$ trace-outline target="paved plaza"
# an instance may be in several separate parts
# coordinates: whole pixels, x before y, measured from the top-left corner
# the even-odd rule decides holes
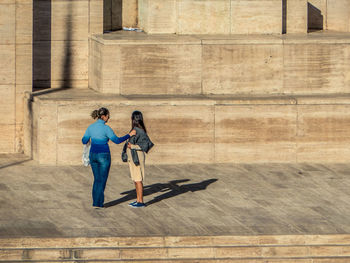
[[[350,234],[350,165],[344,164],[323,165],[319,164],[270,164],[158,165],[146,166],[145,196],[146,208],[131,208],[127,204],[134,200],[135,196],[127,165],[112,165],[105,193],[105,204],[107,208],[96,210],[91,207],[91,196],[92,174],[90,169],[82,166],[41,166],[24,156],[2,154],[0,158],[0,234],[1,238],[14,237],[52,237],[141,236],[232,235],[339,234]]]

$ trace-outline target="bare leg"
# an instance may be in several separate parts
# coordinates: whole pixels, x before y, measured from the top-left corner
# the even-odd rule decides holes
[[[137,202],[142,203],[143,203],[143,185],[142,181],[138,181],[140,182],[135,182],[134,181],[136,190],[137,198]]]

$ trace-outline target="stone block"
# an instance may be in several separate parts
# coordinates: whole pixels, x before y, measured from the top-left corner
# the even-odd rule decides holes
[[[249,105],[243,106],[227,105],[215,107],[215,162],[251,163],[268,162],[274,162],[291,163],[295,162],[297,122],[296,121],[296,107],[292,105]]]
[[[176,17],[176,0],[139,0],[139,22],[140,22],[139,26],[146,32],[152,34],[157,33],[176,33],[177,26]]]
[[[26,0],[16,0],[16,44],[32,44],[33,40],[33,5],[32,1]]]
[[[350,93],[350,49],[349,45],[335,44],[326,44],[318,43],[301,45],[290,44],[285,43],[284,48],[284,92],[291,94],[313,94],[346,93]]]
[[[307,11],[308,1],[306,0],[293,0],[291,1],[287,1],[286,23],[286,32],[289,33],[307,33],[308,27],[308,15]]]
[[[41,104],[34,110],[38,111],[36,113],[37,123],[33,125],[35,130],[33,135],[37,138],[32,142],[36,144],[37,149],[32,149],[38,153],[37,159],[41,165],[42,164],[57,165],[57,141],[58,136],[57,123],[57,105],[53,103],[49,104]]]
[[[51,47],[52,52],[51,57],[51,82],[58,81],[58,87],[60,84],[66,87],[74,87],[75,81],[85,80],[85,84],[87,84],[88,76],[88,41],[76,41],[70,42],[54,41],[51,43]]]
[[[319,163],[330,162],[350,162],[350,118],[348,114],[350,109],[350,105],[310,105],[298,105],[298,137],[297,160],[300,162],[315,162]]]
[[[23,250],[4,249],[3,249],[2,250],[0,256],[0,260],[21,260],[23,257]],[[1,130],[1,125],[0,128]]]
[[[137,249],[133,248],[129,248],[127,249],[120,249],[121,255],[121,259],[124,260],[147,259],[154,258],[160,259],[164,259],[167,258],[167,249],[165,248],[139,248]]]
[[[15,45],[0,45],[0,83],[1,85],[8,84],[15,84]]]
[[[0,120],[0,124],[11,124],[11,125],[15,124],[15,115],[16,109],[15,104],[16,106],[15,99],[15,85],[0,85],[0,95],[1,93],[0,100],[0,112],[1,116]]]
[[[216,247],[215,249],[214,247],[215,258],[233,258],[231,259],[237,258],[235,259],[244,258],[256,258],[261,256],[261,252],[262,248],[260,247]]]
[[[148,106],[144,105],[124,106],[100,102],[99,104],[93,105],[70,105],[58,107],[58,164],[78,164],[81,160],[81,154],[82,148],[81,139],[88,125],[94,122],[90,116],[91,111],[104,105],[110,110],[111,118],[109,125],[114,129],[117,136],[124,136],[130,129],[130,121],[131,113],[137,109],[143,112],[147,129],[152,140],[156,145],[147,157],[147,163],[179,163],[184,162],[188,163],[192,162],[203,163],[213,161],[214,148],[213,141],[214,135],[213,108],[205,106]],[[121,163],[120,155],[124,144],[116,145],[110,142],[113,163]],[[174,154],[178,156],[175,159]]]
[[[214,243],[216,245],[218,244],[212,241],[213,237],[212,236],[208,237],[202,236],[167,236],[165,237],[164,238],[165,244],[163,244],[167,247],[193,247],[210,246]]]
[[[31,85],[32,83],[32,74],[33,76],[32,67],[32,44],[16,44],[16,84],[25,85]]]
[[[179,163],[183,162],[190,163],[209,163],[214,161],[214,108],[211,106],[194,106],[186,105],[182,106],[150,106],[138,107],[144,114],[148,130],[152,140],[156,145],[147,158],[153,163]],[[125,121],[129,124],[131,113],[136,107],[130,107],[129,113]],[[175,161],[174,155],[178,155]]]
[[[137,237],[120,237],[118,241],[118,245],[121,247],[131,247],[135,248],[140,247],[160,247],[164,246],[164,239],[163,237],[145,236],[141,238]]]
[[[103,71],[102,67],[103,63],[103,45],[97,41],[93,40],[95,39],[90,39],[89,42],[90,42],[89,49],[89,87],[97,91],[102,92],[103,88]],[[119,71],[119,67],[114,70]],[[112,59],[109,61],[113,61]]]
[[[24,125],[19,123],[16,123],[15,128],[16,126],[15,133],[15,146],[14,144],[15,152],[18,153],[24,153]]]
[[[214,258],[214,249],[211,247],[200,248],[196,247],[190,248],[187,247],[183,248],[170,248],[172,247],[168,248],[168,257],[172,259],[183,258],[188,258],[186,259],[194,258],[192,259],[205,258]]]
[[[102,58],[102,74],[103,78],[101,79],[102,83],[102,87],[101,92],[106,93],[120,94],[120,79],[121,81],[120,63],[121,55],[120,50],[121,50],[120,46],[109,46],[107,45],[103,47]]]
[[[123,0],[122,7],[122,23],[123,27],[131,27],[133,28],[138,27],[138,0]]]
[[[231,0],[231,34],[282,34],[282,5],[281,0]]]
[[[33,250],[29,250],[22,254],[26,255],[23,257],[32,260],[44,260],[49,261],[54,260],[69,259],[70,257],[70,253],[69,249],[31,249]]]
[[[197,1],[179,0],[177,3],[177,34],[230,34],[230,20],[231,0],[201,0]]]
[[[74,105],[60,106],[58,107],[57,132],[57,150],[58,164],[69,164],[69,165],[81,163],[81,159],[83,146],[81,140],[88,126],[95,121],[89,116],[93,110],[102,107],[98,105],[90,105],[88,106]],[[107,104],[104,106],[108,108]],[[110,112],[112,110],[109,108]]]
[[[14,1],[5,1],[4,3],[0,1],[0,37],[1,35],[0,41],[0,45],[10,44],[14,44],[15,42],[16,26],[16,10],[15,6]]]
[[[348,257],[350,256],[350,252],[349,247],[345,246],[346,247],[340,246],[311,246],[310,249],[310,255],[314,257]]]
[[[52,1],[51,12],[51,40],[53,41],[57,40],[61,41],[63,40],[68,41],[79,40],[83,40],[87,41],[89,26],[89,1],[87,0],[74,1],[60,0]]]
[[[121,94],[201,94],[201,45],[173,45],[122,45],[121,48]]]
[[[203,45],[203,64],[202,69],[203,93],[208,94],[263,94],[280,93],[283,86],[283,45],[258,45],[252,44],[238,45],[208,45]]]
[[[328,0],[327,3],[327,29],[330,30],[345,32],[350,32],[350,2],[347,0]]]
[[[259,245],[259,237],[257,236],[213,236],[212,239],[212,244],[214,244],[217,246],[229,246],[227,245],[234,246],[255,246]]]
[[[32,143],[34,142],[33,129],[34,118],[33,117],[32,106],[33,106],[30,100],[30,96],[27,92],[24,97],[23,110],[24,110],[23,115],[23,151],[25,155],[31,157],[33,156],[32,149]]]
[[[26,141],[25,145],[26,149],[25,152],[35,160],[39,160],[40,157],[39,152],[38,137],[39,139],[39,122],[40,108],[39,103],[33,103],[31,100],[30,96],[28,96],[27,106],[26,111],[25,127],[27,128],[25,134]]]
[[[16,94],[15,92],[16,100],[16,119],[15,117],[16,123],[20,123],[23,124],[24,118],[24,116],[25,92],[31,92],[32,90],[32,85],[16,85]]]
[[[120,250],[117,248],[113,249],[82,249],[76,250],[74,251],[75,255],[74,258],[77,258],[87,260],[106,260],[110,259],[112,260],[119,259],[120,257]]]
[[[16,2],[16,0],[0,0],[0,4],[15,4]],[[25,0],[23,1],[27,1],[29,0]]]
[[[262,256],[268,258],[287,258],[298,257],[305,258],[309,256],[309,247],[303,246],[288,246],[286,247],[263,247],[262,250]]]
[[[88,87],[88,79],[78,80],[80,79],[65,79],[63,80],[52,80],[51,83],[51,88],[61,88],[65,87],[66,88],[83,89],[87,89]]]
[[[89,3],[89,33],[90,35],[95,34],[102,34],[103,32],[103,1],[101,0],[90,0]]]
[[[0,124],[0,153],[14,153],[15,151],[15,124]]]

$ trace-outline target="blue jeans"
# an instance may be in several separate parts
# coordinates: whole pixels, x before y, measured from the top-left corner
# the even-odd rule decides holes
[[[94,177],[93,189],[92,190],[93,206],[99,207],[103,207],[104,201],[104,192],[109,173],[111,162],[111,157],[110,153],[91,153],[90,151],[90,157],[89,155],[90,162]]]

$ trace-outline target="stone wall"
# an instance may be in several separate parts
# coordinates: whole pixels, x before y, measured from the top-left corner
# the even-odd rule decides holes
[[[314,30],[325,29],[346,32],[350,32],[350,2],[346,0],[231,0],[139,0],[139,25],[145,32],[153,34],[164,33],[189,34],[281,34],[284,30],[285,25],[287,33],[305,33],[309,30]]]
[[[148,33],[165,33],[188,34],[235,34],[258,33],[281,33],[282,29],[282,7],[281,0],[246,0],[242,1],[232,0],[189,0],[139,0],[139,25]]]
[[[85,130],[93,121],[90,116],[91,111],[103,105],[111,111],[111,118],[108,124],[113,128],[118,136],[124,136],[129,130],[131,113],[135,110],[142,110],[148,132],[155,145],[147,157],[147,164],[206,163],[262,163],[266,162],[287,163],[300,163],[304,162],[325,163],[329,162],[348,163],[350,159],[350,118],[348,113],[350,109],[350,97],[345,95],[333,96],[263,97],[184,97],[122,97],[114,95],[105,96],[91,91],[82,95],[78,93],[61,96],[47,96],[35,98],[34,103],[35,111],[33,145],[34,159],[43,164],[60,165],[81,165],[82,144],[81,139]],[[123,144],[117,145],[110,143],[113,162],[120,163]]]
[[[55,0],[49,1],[33,0],[34,28],[33,36],[35,41],[34,46],[33,58],[34,62],[33,77],[33,82],[34,88],[86,88],[88,81],[88,55],[89,37],[91,34],[103,32],[103,0],[81,0],[77,1],[63,0]]]
[[[0,96],[0,152],[10,153],[23,151],[23,112],[24,102],[23,100],[24,92],[31,91],[32,77],[32,65],[31,61],[32,49],[32,4],[30,0],[6,0],[0,2]]]
[[[64,0],[53,0],[49,1],[37,0],[5,0],[0,2],[0,113],[2,117],[0,121],[0,153],[23,152],[24,145],[23,138],[24,108],[28,105],[24,105],[24,93],[35,88],[62,88],[75,87],[88,88],[88,66],[89,36],[94,33],[102,33],[103,21],[103,0],[82,0],[78,1]]]
[[[251,95],[296,94],[294,95],[317,94],[350,93],[350,39],[343,34],[331,34],[317,33],[292,36],[220,36],[179,36],[171,35],[163,36],[155,35],[151,37],[141,33],[119,33],[109,36],[95,36],[92,41],[91,49],[90,87],[100,92],[124,95],[140,94],[149,95],[180,95],[227,94],[236,95],[240,94]]]

